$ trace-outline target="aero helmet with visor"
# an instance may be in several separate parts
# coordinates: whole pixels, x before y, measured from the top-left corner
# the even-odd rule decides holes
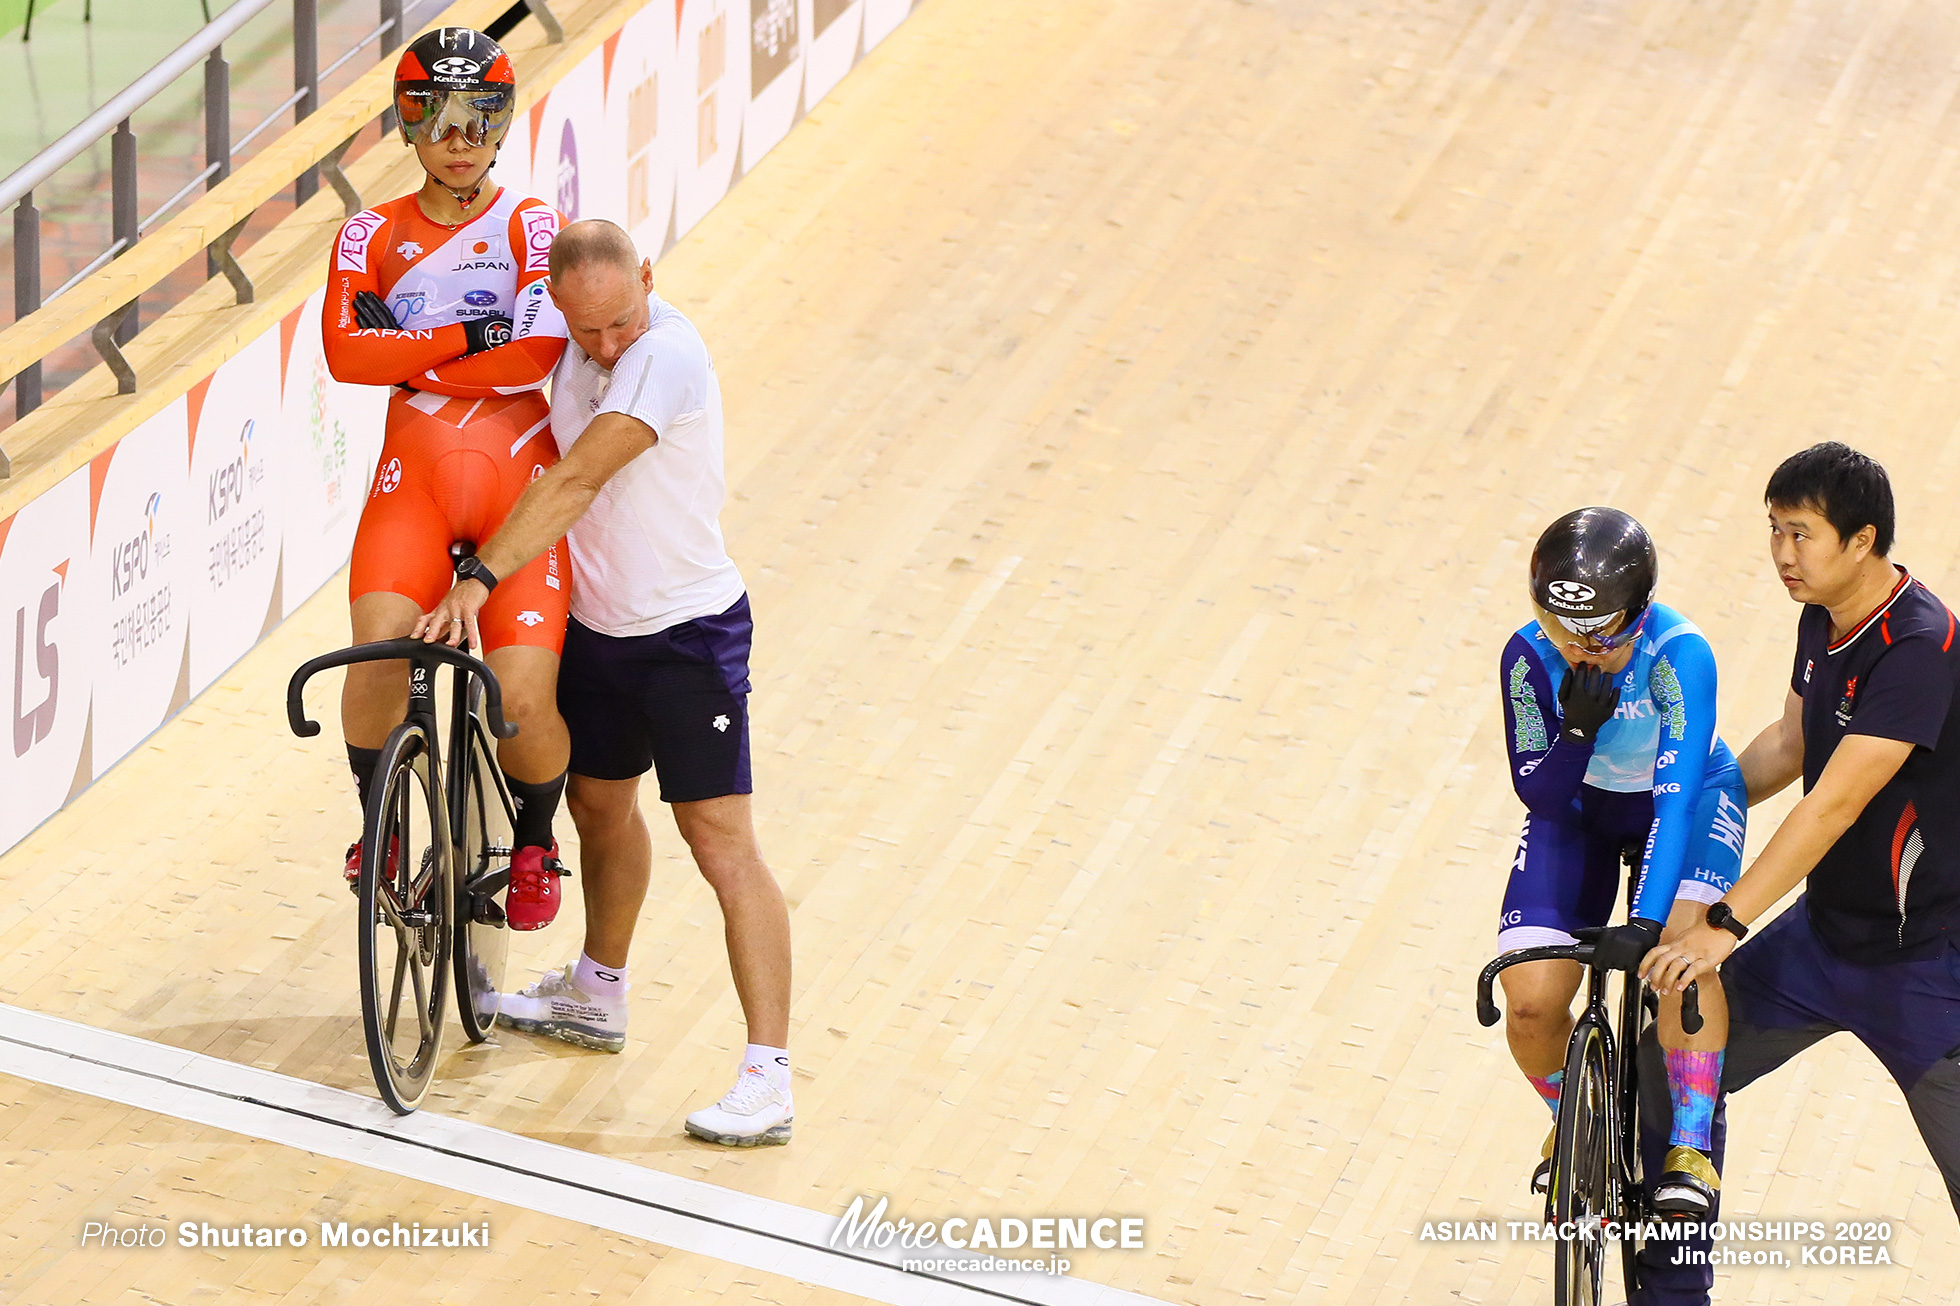
[[[515,75],[510,59],[498,43],[478,30],[446,26],[420,36],[405,49],[398,63],[394,80],[394,105],[403,142],[412,145],[420,141],[439,142],[458,130],[472,148],[501,142],[511,123],[515,105]]]
[[[1652,601],[1657,569],[1656,550],[1646,530],[1631,516],[1614,508],[1587,507],[1560,517],[1543,532],[1533,551],[1530,575],[1532,596],[1537,606],[1574,634],[1588,651],[1611,651],[1636,639]]]

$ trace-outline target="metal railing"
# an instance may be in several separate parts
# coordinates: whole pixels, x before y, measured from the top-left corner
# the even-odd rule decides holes
[[[208,190],[229,175],[233,158],[292,109],[300,122],[319,108],[319,83],[378,40],[384,54],[401,45],[404,0],[379,0],[379,25],[323,70],[319,67],[317,0],[293,0],[294,92],[240,139],[231,140],[229,67],[222,44],[275,0],[239,0],[162,61],[0,183],[0,207],[13,206],[15,321],[19,322],[128,251],[155,224],[202,185]],[[50,294],[41,293],[41,213],[34,203],[34,190],[107,134],[111,142],[111,245]],[[137,140],[131,125],[132,114],[202,61],[204,65],[205,168],[145,218],[138,216]],[[124,394],[135,390],[135,375],[119,349],[137,334],[137,301],[132,299],[98,323],[90,337]],[[251,288],[230,250],[245,224],[241,221],[207,247],[208,274],[226,274],[243,303],[250,302]],[[316,194],[323,171],[343,197],[352,193],[334,155],[296,177],[296,202],[303,203]],[[42,403],[42,363],[36,360],[14,377],[16,417],[25,417]]]

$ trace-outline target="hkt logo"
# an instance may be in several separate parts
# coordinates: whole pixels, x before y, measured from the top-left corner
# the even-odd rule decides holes
[[[57,580],[40,595],[34,638],[35,663],[39,678],[46,681],[46,696],[39,705],[23,711],[27,654],[27,611],[25,607],[16,610],[15,655],[12,705],[13,747],[15,758],[23,757],[28,750],[51,734],[56,718],[59,681],[59,657],[57,644],[50,637],[49,628],[59,614],[61,593],[69,561],[65,559],[52,568]]]
[[[256,424],[255,419],[248,419],[242,427],[239,438],[239,453],[232,461],[212,472],[208,480],[207,524],[215,524],[243,501],[248,491],[263,480],[265,468],[251,460],[251,446]]]
[[[389,494],[399,487],[402,479],[402,466],[399,458],[391,458],[380,470],[376,478],[375,494]]]

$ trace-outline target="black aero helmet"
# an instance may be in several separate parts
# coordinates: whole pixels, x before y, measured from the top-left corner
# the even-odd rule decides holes
[[[1637,627],[1652,601],[1657,571],[1657,552],[1645,528],[1627,513],[1608,507],[1588,507],[1564,515],[1548,526],[1538,540],[1531,559],[1530,579],[1533,602],[1577,633],[1612,648]],[[1624,614],[1614,638],[1602,640],[1599,635]]]
[[[458,129],[471,147],[501,141],[514,114],[516,85],[513,65],[503,48],[485,33],[464,27],[444,27],[422,34],[402,52],[394,77],[394,102],[403,141],[411,145],[419,139],[439,141]]]

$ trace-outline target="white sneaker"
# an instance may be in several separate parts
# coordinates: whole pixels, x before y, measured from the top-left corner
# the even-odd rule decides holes
[[[723,1145],[739,1147],[786,1144],[790,1141],[794,1110],[790,1090],[772,1088],[764,1072],[755,1068],[745,1068],[730,1091],[715,1105],[690,1114],[685,1121],[686,1132],[692,1136]]]
[[[524,1032],[540,1034],[592,1049],[618,1054],[624,1048],[628,1008],[623,1000],[610,1004],[577,988],[572,978],[577,963],[569,963],[560,971],[547,971],[539,980],[518,992],[503,996],[498,1013],[499,1022]]]

